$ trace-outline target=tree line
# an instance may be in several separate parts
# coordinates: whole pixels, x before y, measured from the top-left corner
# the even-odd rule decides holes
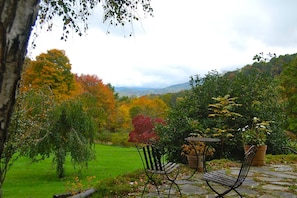
[[[155,117],[165,117],[168,107],[163,100],[156,97],[149,97],[145,96],[138,98],[129,98],[125,97],[119,98],[113,87],[109,84],[104,84],[101,79],[94,75],[79,75],[71,73],[71,64],[68,58],[62,50],[53,49],[41,54],[34,60],[26,59],[15,110],[12,117],[12,121],[9,129],[10,133],[9,139],[4,151],[7,159],[13,158],[16,153],[30,157],[35,161],[49,157],[53,153],[58,177],[64,177],[64,165],[67,154],[70,154],[73,164],[82,166],[94,158],[94,151],[92,145],[97,141],[101,141],[102,134],[120,132],[127,136],[123,139],[129,139],[127,134],[131,129],[131,121],[133,117],[140,114]],[[110,138],[103,140],[110,141]]]

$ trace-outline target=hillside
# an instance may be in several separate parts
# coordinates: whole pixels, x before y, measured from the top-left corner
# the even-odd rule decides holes
[[[241,72],[246,75],[248,75],[255,70],[259,72],[269,74],[267,75],[277,76],[281,73],[283,65],[291,62],[295,59],[297,58],[297,54],[288,54],[284,55],[279,55],[281,56],[271,58],[268,62],[262,61],[257,61],[250,65],[243,66],[241,69],[238,69],[233,71],[229,71],[224,74],[224,76],[229,77],[231,77]],[[131,87],[115,87],[115,91],[120,94],[118,95],[120,96],[140,96],[152,94],[158,94],[175,93],[179,92],[183,90],[190,90],[191,88],[189,81],[185,83],[173,85],[165,88],[158,88],[160,89],[153,88]]]
[[[183,90],[187,90],[191,89],[189,82],[184,83],[178,84],[163,88],[152,88],[134,87],[115,87],[115,92],[119,93],[119,96],[130,96],[128,97],[135,96],[140,96],[152,94],[160,94],[171,93],[175,93],[179,92]]]

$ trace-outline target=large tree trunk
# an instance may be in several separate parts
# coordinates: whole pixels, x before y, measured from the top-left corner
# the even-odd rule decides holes
[[[39,0],[0,0],[0,159],[4,158],[3,154],[4,144],[7,140],[8,135],[8,127],[10,122],[10,118],[13,111],[13,107],[15,103],[16,94],[24,60],[28,43],[29,37],[36,20],[38,11]],[[0,175],[0,189],[2,184],[3,175]]]

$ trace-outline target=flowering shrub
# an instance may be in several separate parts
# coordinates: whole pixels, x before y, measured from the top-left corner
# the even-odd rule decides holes
[[[134,130],[129,133],[129,142],[142,143],[150,143],[155,142],[159,140],[159,136],[157,134],[154,130],[156,125],[159,124],[165,125],[165,121],[163,119],[159,118],[151,118],[147,116],[139,115],[135,117],[134,117],[132,121],[133,127],[134,125]]]
[[[266,144],[267,136],[268,135],[270,135],[271,131],[269,127],[270,127],[270,125],[271,121],[261,121],[259,118],[255,117],[254,117],[252,121],[252,125],[251,127],[247,126],[241,129],[242,133],[242,138],[243,144],[248,145],[258,145],[256,146],[264,145]]]

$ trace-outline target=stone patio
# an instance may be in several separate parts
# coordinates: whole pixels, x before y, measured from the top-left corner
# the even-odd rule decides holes
[[[249,174],[247,178],[243,184],[237,189],[244,197],[271,198],[297,198],[297,172],[293,172],[296,170],[296,164],[292,165],[272,165],[257,167],[251,167]],[[182,197],[187,198],[213,198],[216,196],[210,189],[202,178],[202,173],[197,173],[190,179],[184,179],[189,176],[184,176],[177,181],[182,193]],[[161,188],[161,192],[159,196],[154,188],[151,188],[150,192],[145,193],[144,197],[168,197],[168,185],[164,185],[159,188]],[[237,175],[240,168],[230,168],[232,174]],[[172,188],[170,197],[180,197],[175,194],[176,189]],[[234,192],[230,192],[226,197],[240,197]],[[140,195],[134,195],[129,196],[132,197],[140,197]],[[217,185],[217,189],[224,188]]]

